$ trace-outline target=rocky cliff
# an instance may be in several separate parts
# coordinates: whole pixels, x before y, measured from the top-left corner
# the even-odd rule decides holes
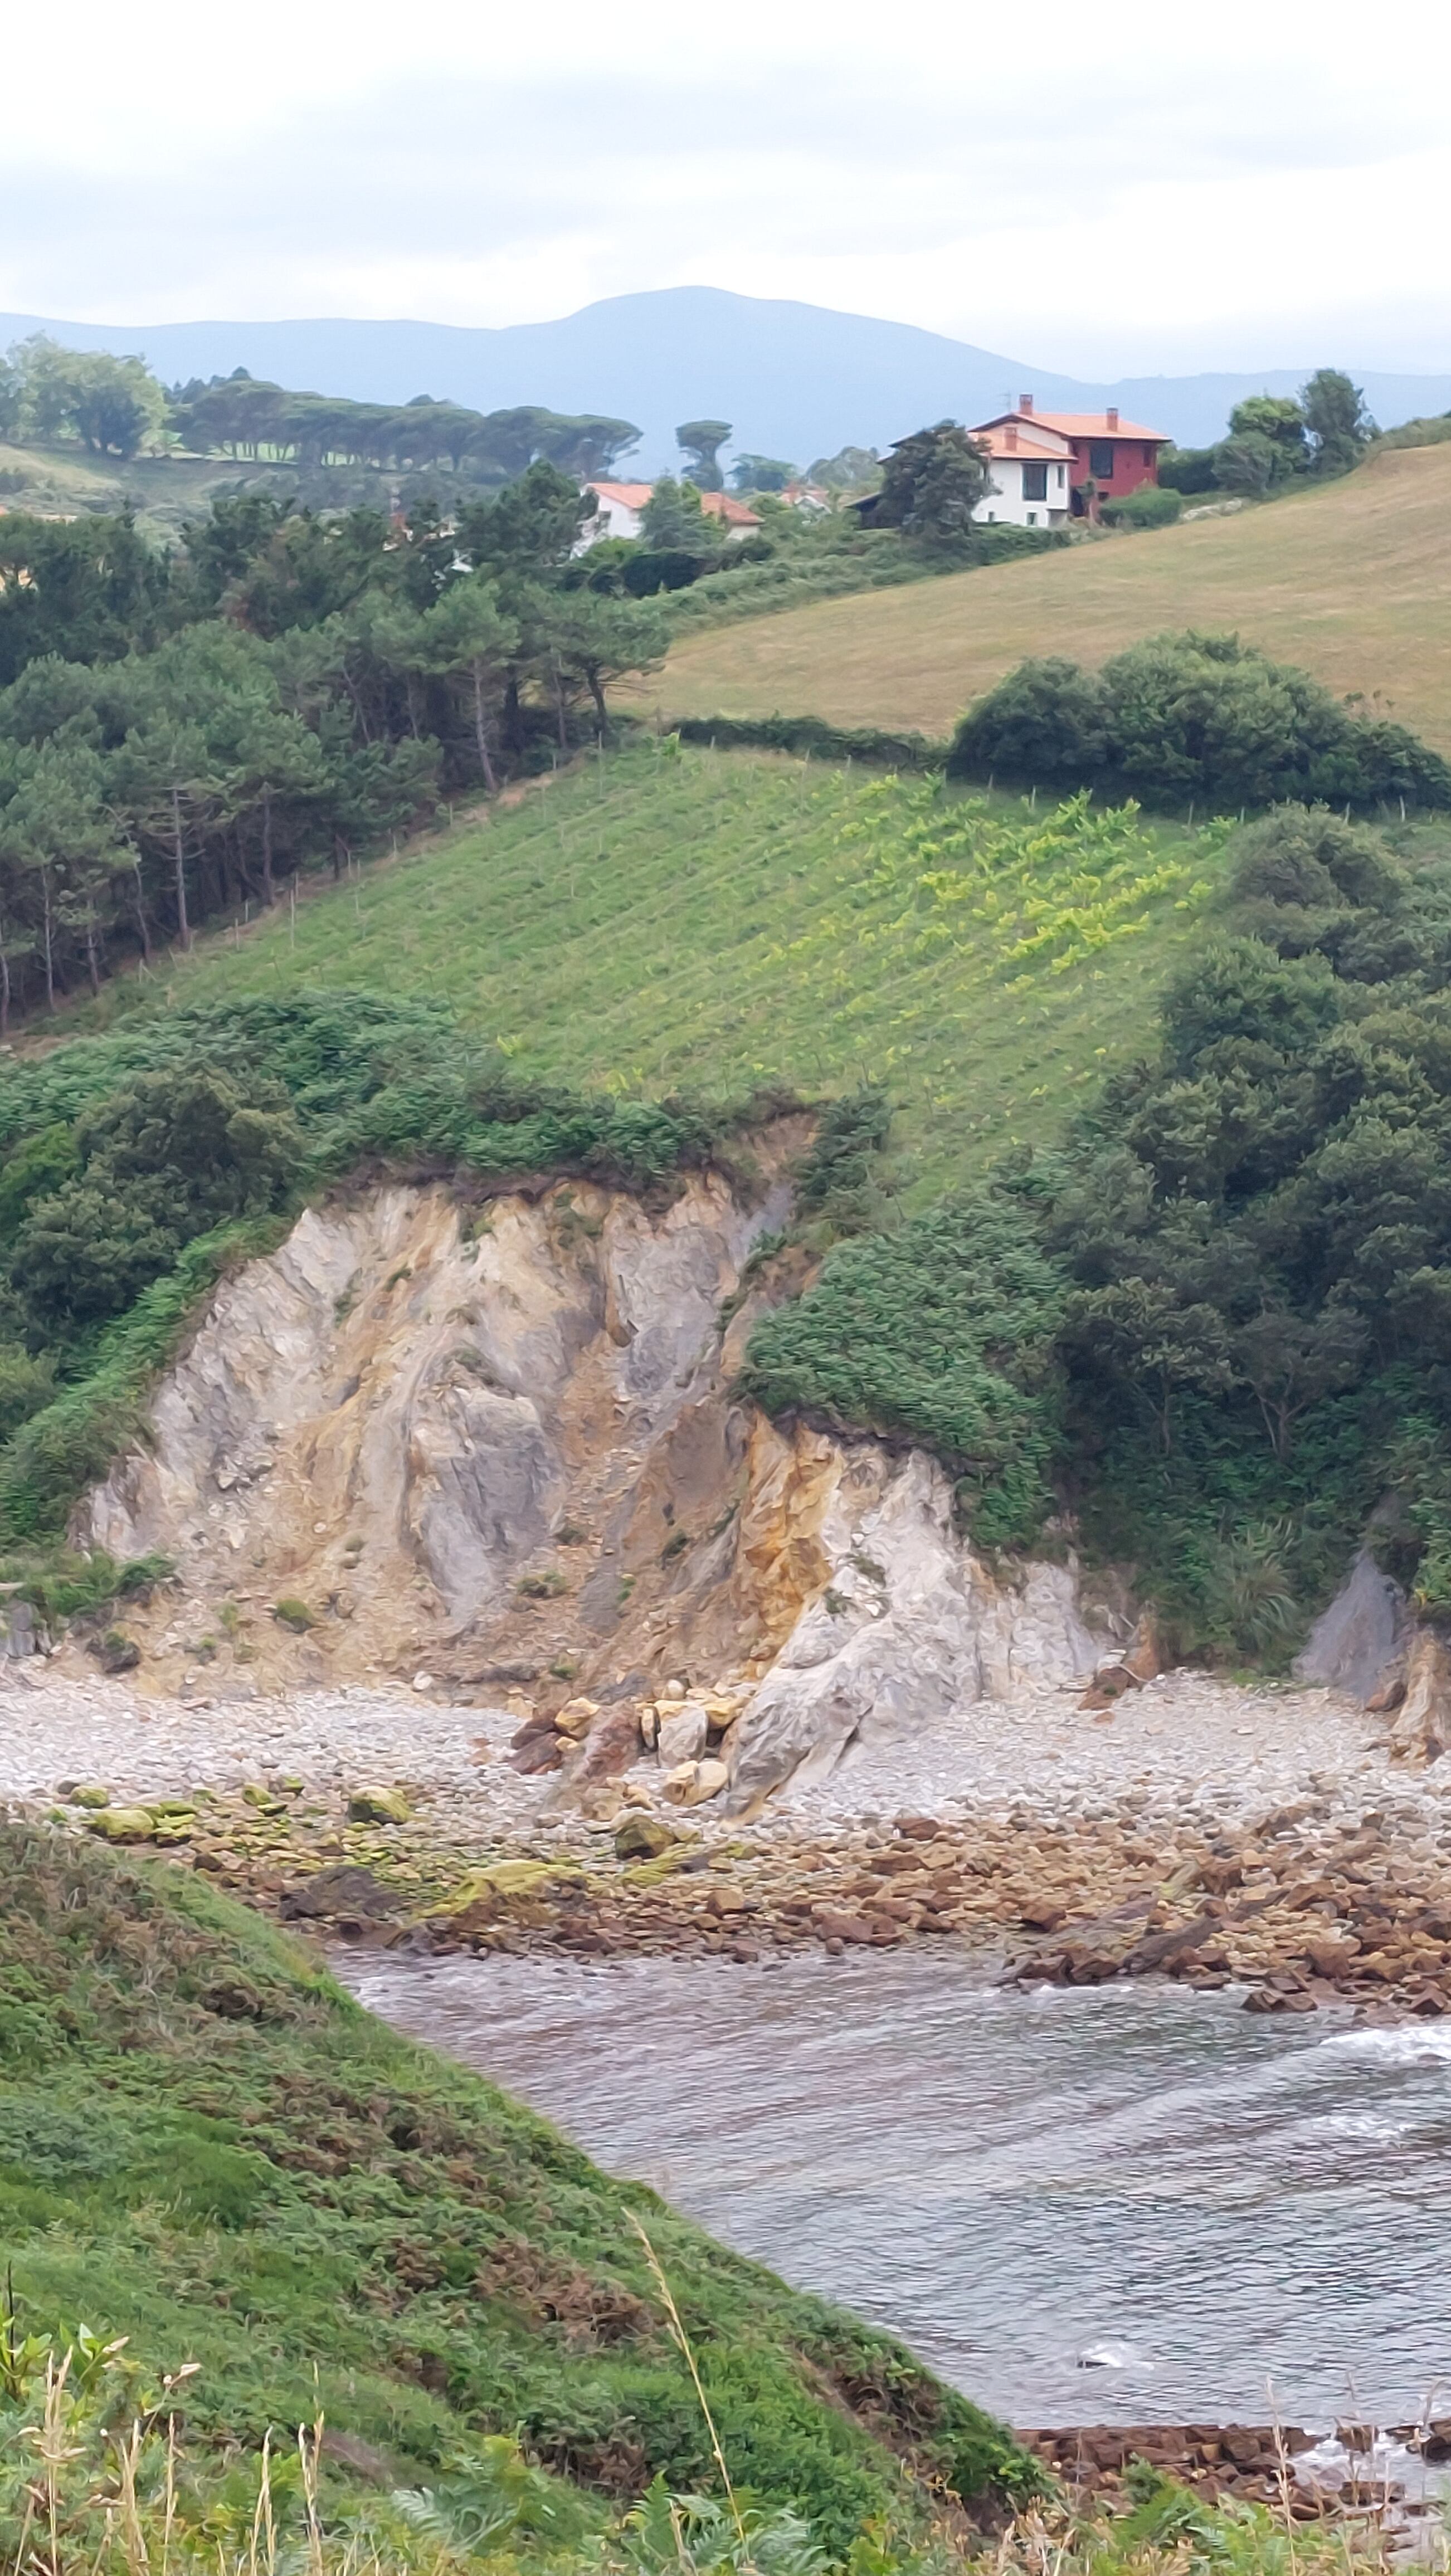
[[[88,1499],[72,1535],[124,1558],[158,1549],[175,1559],[179,1580],[133,1621],[148,1687],[250,1690],[405,1675],[428,1697],[508,1699],[523,1719],[585,1695],[602,1707],[648,1705],[672,1678],[721,1691],[731,1789],[738,1804],[866,1746],[1087,1671],[1110,1640],[1085,1624],[1069,1566],[1029,1565],[1014,1582],[990,1574],[954,1532],[948,1479],[927,1457],[775,1426],[731,1395],[732,1374],[755,1307],[737,1294],[751,1246],[783,1217],[791,1136],[767,1152],[764,1192],[750,1205],[718,1176],[691,1177],[665,1209],[575,1183],[462,1209],[443,1189],[390,1188],[306,1213],[280,1251],[229,1278],[153,1401],[151,1434]]]

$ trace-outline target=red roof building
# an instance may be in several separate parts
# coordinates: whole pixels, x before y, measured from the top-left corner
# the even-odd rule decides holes
[[[1015,408],[975,428],[973,434],[995,464],[1032,451],[1036,464],[1038,448],[1065,468],[1062,516],[1098,518],[1100,502],[1157,482],[1159,454],[1169,437],[1145,425],[1123,419],[1116,406],[1099,413],[1069,413],[1037,409],[1033,395],[1024,393]],[[1021,524],[1062,524],[1053,505],[1060,487],[1055,473],[1046,477],[1045,516],[1033,517],[1041,478],[1036,472],[1025,476],[1010,470],[1004,479],[1008,486],[995,511],[991,494],[974,515],[984,521],[996,516]]]

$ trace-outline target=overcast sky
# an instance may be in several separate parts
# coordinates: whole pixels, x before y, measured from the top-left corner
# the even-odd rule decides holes
[[[603,295],[694,281],[916,322],[1036,363],[1090,374],[1339,361],[1368,366],[1451,367],[1451,11],[1400,0],[1221,0],[1193,9],[1144,0],[998,0],[998,5],[713,11],[648,0],[611,21],[571,0],[533,9],[439,0],[411,15],[369,0],[253,0],[239,12],[154,0],[143,13],[74,0],[61,21],[30,8],[6,32],[8,115],[0,180],[0,308],[103,322],[342,315],[495,323],[556,317]]]

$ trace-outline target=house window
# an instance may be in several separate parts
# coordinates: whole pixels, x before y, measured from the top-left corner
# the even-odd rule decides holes
[[[1026,514],[1026,524],[1031,527],[1037,525],[1038,515],[1036,511],[1030,509]]]
[[[1145,443],[1143,451],[1143,460],[1146,467],[1152,470],[1155,465],[1157,452],[1154,446]]]
[[[1023,482],[1023,496],[1026,501],[1044,501],[1047,497],[1047,467],[1045,463],[1025,463],[1022,470]]]
[[[1065,482],[1065,467],[1060,464],[1055,468],[1056,478],[1056,487],[1059,491],[1063,490]]]
[[[1112,480],[1115,450],[1111,443],[1093,443],[1090,448],[1090,473],[1096,481]]]

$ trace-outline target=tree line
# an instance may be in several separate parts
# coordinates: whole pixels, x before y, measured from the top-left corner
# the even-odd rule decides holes
[[[341,873],[355,847],[419,821],[448,793],[542,765],[607,729],[607,683],[659,658],[667,636],[657,607],[580,584],[573,554],[588,507],[572,480],[540,461],[494,499],[475,502],[447,526],[427,507],[401,526],[367,510],[327,519],[256,494],[228,498],[186,529],[178,558],[153,556],[126,518],[67,523],[0,517],[0,830],[0,1028],[15,1010],[100,980],[115,961],[190,940],[202,919],[274,901],[280,883],[319,858]]]
[[[1219,490],[1247,498],[1260,498],[1303,477],[1332,477],[1354,469],[1376,432],[1361,391],[1342,370],[1322,368],[1309,378],[1297,397],[1263,395],[1250,396],[1232,408],[1226,438],[1204,449],[1168,449],[1160,456],[1159,484],[1187,495]]]
[[[70,351],[37,333],[0,359],[0,436],[23,443],[77,440],[90,454],[126,460],[142,451],[180,448],[244,460],[291,464],[304,471],[335,465],[404,472],[448,469],[471,482],[506,483],[540,458],[577,477],[606,474],[637,443],[642,432],[627,420],[605,415],[561,415],[534,405],[487,413],[420,394],[404,405],[377,404],[286,389],[237,369],[231,376],[162,387],[140,357]]]

